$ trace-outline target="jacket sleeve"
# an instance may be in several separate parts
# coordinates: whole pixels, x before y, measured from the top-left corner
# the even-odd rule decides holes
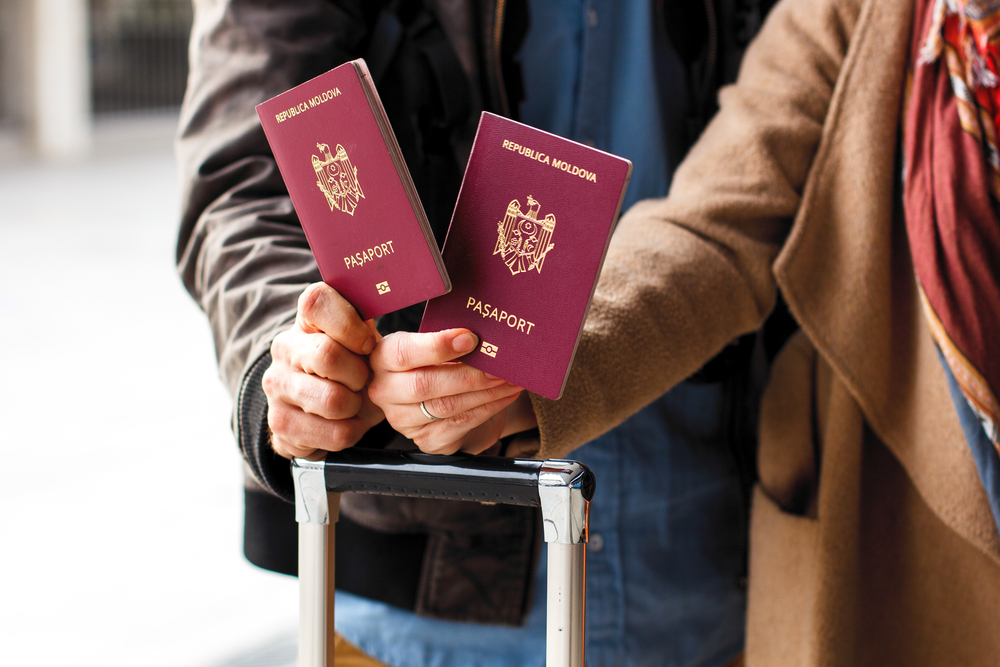
[[[195,0],[195,18],[190,47],[190,74],[176,144],[182,190],[182,215],[177,248],[177,265],[185,287],[208,316],[222,378],[235,402],[233,423],[244,455],[258,480],[271,491],[289,498],[291,485],[286,463],[276,458],[267,441],[266,406],[259,379],[270,363],[268,352],[272,338],[294,321],[297,298],[305,285],[321,279],[257,117],[254,106],[357,55],[367,37],[369,3],[321,0],[274,2],[270,0]]]
[[[558,402],[531,396],[541,435],[540,457],[560,457],[620,423],[693,372],[739,335],[758,329],[774,306],[777,291],[772,265],[791,227],[823,130],[824,122],[862,0],[783,0],[773,10],[746,54],[736,83],[720,91],[720,110],[675,174],[667,199],[639,202],[622,217],[611,244],[563,397]]]

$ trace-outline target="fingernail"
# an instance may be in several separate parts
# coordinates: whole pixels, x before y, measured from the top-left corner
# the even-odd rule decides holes
[[[453,339],[452,345],[455,352],[462,353],[470,352],[476,347],[478,340],[474,334],[468,333],[463,333]]]
[[[371,353],[374,349],[376,345],[376,340],[372,337],[367,338],[361,349],[362,354],[367,355]]]
[[[489,373],[484,373],[485,377],[491,380],[495,380],[499,379],[498,376],[493,375]]]

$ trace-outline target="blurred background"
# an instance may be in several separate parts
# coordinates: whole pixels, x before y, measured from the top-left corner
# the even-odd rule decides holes
[[[181,286],[173,267],[179,191],[171,145],[187,74],[187,40],[192,16],[189,0],[0,0],[0,378],[0,438],[7,463],[0,467],[0,665],[197,667],[290,666],[294,663],[297,592],[295,580],[258,570],[242,559],[242,464],[229,428],[230,401],[217,377],[207,322]]]

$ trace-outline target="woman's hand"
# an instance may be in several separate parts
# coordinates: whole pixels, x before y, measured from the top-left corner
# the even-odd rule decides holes
[[[489,449],[504,435],[533,426],[534,417],[525,393],[521,388],[454,360],[474,350],[478,344],[477,337],[465,328],[432,333],[395,333],[381,339],[369,358],[374,377],[368,389],[371,400],[381,409],[394,429],[412,440],[426,453],[451,454],[460,451],[477,454]],[[523,412],[526,404],[530,418]]]
[[[384,418],[382,411],[369,400],[366,389],[371,373],[365,356],[375,348],[377,337],[374,328],[363,322],[357,312],[337,291],[321,282],[308,286],[299,298],[297,316],[293,328],[276,336],[271,346],[272,364],[263,377],[263,388],[268,400],[268,420],[273,448],[280,456],[306,458],[328,451],[337,451],[353,446],[368,430]]]

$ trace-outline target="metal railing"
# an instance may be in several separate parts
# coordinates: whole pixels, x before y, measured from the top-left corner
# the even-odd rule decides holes
[[[192,16],[190,0],[91,0],[91,39],[90,48],[92,84],[92,110],[95,115],[149,112],[175,108],[180,105],[186,84],[188,65],[187,52]]]

